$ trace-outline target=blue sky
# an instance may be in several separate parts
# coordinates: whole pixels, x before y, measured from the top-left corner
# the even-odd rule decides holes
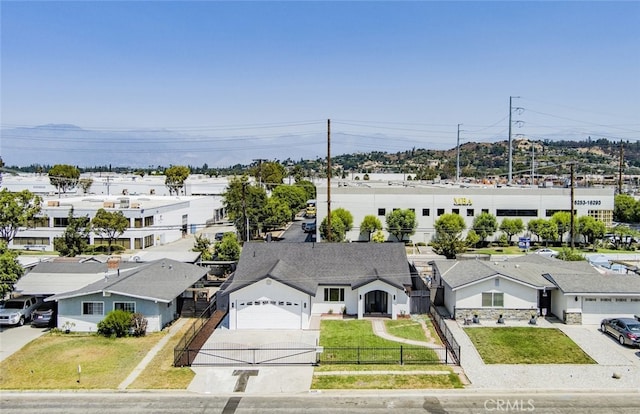
[[[455,147],[457,124],[462,123],[462,141],[499,141],[507,138],[509,96],[520,96],[513,104],[525,110],[513,116],[524,123],[513,132],[537,139],[584,139],[588,136],[636,141],[640,135],[640,2],[220,2],[210,1],[188,2],[23,2],[1,2],[1,56],[0,93],[3,159],[24,152],[28,139],[6,130],[50,124],[71,124],[100,133],[165,129],[176,133],[174,157],[185,155],[194,160],[219,157],[226,164],[254,158],[314,158],[325,154],[326,119],[331,118],[336,153],[377,150],[394,152],[414,147],[436,149]],[[55,157],[64,155],[61,135],[54,128],[40,148]],[[185,136],[225,149],[220,154],[204,151]],[[129,132],[132,141],[150,140]]]

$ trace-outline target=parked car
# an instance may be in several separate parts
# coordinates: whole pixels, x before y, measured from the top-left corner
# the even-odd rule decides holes
[[[20,296],[22,297],[13,298],[6,301],[3,309],[0,310],[0,325],[24,325],[25,322],[31,320],[32,312],[42,303],[42,299],[32,296]]]
[[[613,318],[611,319],[604,319],[601,323],[601,331],[610,335],[618,339],[619,343],[622,345],[640,346],[640,321],[630,318]]]
[[[57,323],[57,302],[44,302],[40,305],[33,311],[32,316],[31,326],[36,327],[55,327]]]
[[[306,223],[302,223],[302,227],[303,231],[308,233],[311,232],[315,232],[316,230],[316,222],[304,222]]]
[[[559,253],[558,251],[552,249],[546,248],[542,248],[544,249],[539,249],[535,251],[535,255],[536,254],[547,257],[557,257]]]
[[[219,232],[215,233],[214,239],[217,241],[221,241],[222,240],[224,236],[224,232]]]

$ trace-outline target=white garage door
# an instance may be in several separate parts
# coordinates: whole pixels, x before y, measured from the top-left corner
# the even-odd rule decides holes
[[[585,297],[583,300],[583,307],[582,324],[600,324],[601,320],[605,318],[622,317],[632,317],[636,314],[640,313],[640,298],[619,298],[613,297],[609,298],[591,297]]]
[[[302,329],[302,309],[300,301],[257,300],[253,301],[244,301],[240,300],[236,302],[237,304],[236,323],[237,329]]]

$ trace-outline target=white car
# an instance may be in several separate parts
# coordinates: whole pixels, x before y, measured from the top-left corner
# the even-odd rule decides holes
[[[31,296],[21,296],[21,297],[10,299],[5,302],[4,308],[0,310],[0,325],[17,325],[21,326],[24,325],[25,321],[31,320],[32,312],[42,303],[42,299]]]
[[[544,249],[539,249],[535,251],[535,255],[536,254],[547,257],[557,257],[559,253],[558,251],[552,249],[546,248],[542,248]]]

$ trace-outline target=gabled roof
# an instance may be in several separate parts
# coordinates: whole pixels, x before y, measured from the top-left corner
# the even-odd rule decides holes
[[[74,291],[56,295],[46,300],[59,300],[105,292],[137,298],[163,302],[169,302],[173,300],[196,282],[207,274],[207,269],[196,265],[183,263],[169,259],[163,259],[148,263],[138,264],[132,268],[123,270],[121,265],[120,271],[110,270],[108,274],[100,280]]]
[[[237,268],[230,283],[223,293],[228,294],[265,278],[270,277],[293,288],[314,296],[319,285],[343,285],[355,288],[376,280],[380,280],[400,288],[411,285],[411,275],[404,245],[399,243],[286,243],[246,243],[243,248]]]
[[[101,262],[91,261],[85,262],[77,261],[66,261],[54,261],[40,262],[28,273],[21,277],[15,285],[15,290],[23,294],[40,295],[49,295],[62,293],[79,289],[98,280],[103,279],[108,270],[108,266],[106,262]],[[120,263],[121,272],[139,266],[140,265],[131,263]]]
[[[531,286],[535,288],[553,287],[554,285],[543,276],[543,272],[537,264],[510,261],[494,262],[475,260],[463,260],[459,261],[451,260],[436,260],[432,264],[437,267],[443,280],[454,290],[490,278],[498,276]]]
[[[589,263],[585,261],[564,261],[533,254],[509,258],[505,261],[496,262],[473,260],[437,260],[432,263],[438,270],[443,280],[454,290],[496,276],[507,278],[538,288],[559,288],[563,293],[572,294],[606,293],[611,294],[640,294],[640,275],[601,274]]]

